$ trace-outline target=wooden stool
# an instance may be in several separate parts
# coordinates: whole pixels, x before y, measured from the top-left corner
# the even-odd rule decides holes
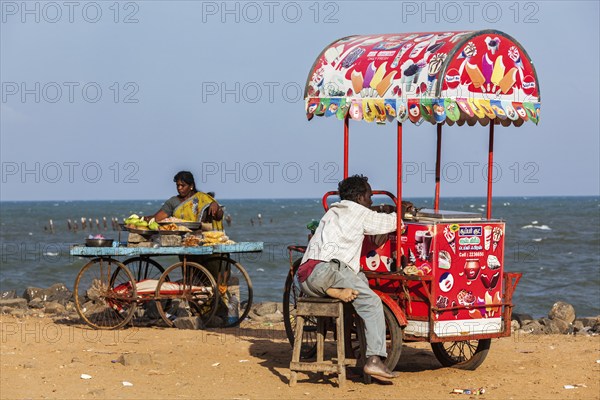
[[[340,299],[313,297],[304,297],[297,300],[295,339],[290,367],[291,374],[289,385],[294,386],[297,381],[297,371],[334,373],[338,374],[338,386],[343,389],[346,379],[346,354],[344,322],[344,304]],[[317,351],[315,362],[300,362],[300,356],[304,330],[304,322],[306,317],[315,317],[317,321],[317,335],[316,339]],[[326,334],[326,328],[327,318],[336,318],[337,363],[324,360],[324,341]],[[361,354],[359,366],[364,365],[364,350],[366,346],[362,321],[359,317],[358,336],[361,349]]]

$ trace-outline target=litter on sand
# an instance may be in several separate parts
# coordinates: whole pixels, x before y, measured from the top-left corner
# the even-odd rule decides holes
[[[484,388],[480,388],[478,389],[453,389],[453,391],[449,393],[452,394],[462,394],[478,396],[476,395],[482,395],[486,392]]]
[[[576,384],[574,385],[563,385],[564,389],[571,389],[582,388],[588,387],[584,384]]]

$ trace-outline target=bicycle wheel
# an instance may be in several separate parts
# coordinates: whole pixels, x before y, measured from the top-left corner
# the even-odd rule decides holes
[[[75,306],[80,317],[89,325],[97,329],[116,329],[125,325],[132,319],[137,303],[137,294],[135,280],[125,265],[111,258],[96,258],[87,263],[80,271],[77,276],[74,287]]]
[[[294,276],[301,262],[300,258],[293,263],[292,269],[287,276],[284,289],[283,304],[284,324],[287,336],[291,346],[294,347],[294,341],[296,325],[296,319],[297,301],[303,294],[301,290],[293,284]],[[307,317],[305,321],[303,339],[303,343],[301,349],[301,358],[307,358],[313,357],[316,353],[316,331],[317,329],[316,318]]]
[[[220,298],[219,305],[216,314],[223,322],[221,327],[225,328],[237,326],[247,317],[252,305],[253,297],[253,288],[252,283],[248,274],[241,264],[232,259],[227,254],[210,256],[203,260],[203,265],[212,273],[216,280]]]
[[[179,262],[167,268],[158,281],[154,298],[157,311],[168,326],[174,326],[174,320],[179,317],[199,316],[204,324],[214,315],[219,301],[216,282],[208,270],[199,264],[191,262]]]

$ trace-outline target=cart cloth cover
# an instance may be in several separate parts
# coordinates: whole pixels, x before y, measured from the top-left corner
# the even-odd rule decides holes
[[[309,121],[315,115],[367,121],[381,123],[395,120],[402,122],[408,120],[416,124],[424,122],[473,125],[479,123],[485,126],[492,120],[505,126],[512,125],[520,126],[526,120],[537,124],[540,116],[540,90],[535,69],[527,53],[517,41],[505,33],[494,30],[456,32],[433,32],[350,36],[337,40],[323,50],[311,68],[305,88],[305,108]]]

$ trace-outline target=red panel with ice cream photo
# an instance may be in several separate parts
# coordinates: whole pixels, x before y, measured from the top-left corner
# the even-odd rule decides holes
[[[432,287],[436,300],[436,307],[440,309],[449,308],[449,310],[437,312],[435,317],[439,320],[479,319],[484,318],[499,317],[500,308],[492,305],[501,303],[503,263],[503,238],[505,226],[503,222],[493,222],[481,221],[481,223],[437,224],[436,229],[435,251],[437,255],[434,265],[434,274],[437,280]]]

